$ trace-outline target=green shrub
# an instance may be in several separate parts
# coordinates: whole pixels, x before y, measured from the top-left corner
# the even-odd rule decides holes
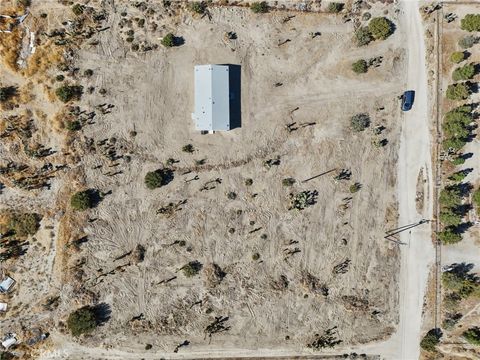
[[[447,90],[446,95],[449,100],[465,100],[469,97],[470,93],[470,90],[466,83],[459,83],[457,84],[452,84],[448,86]]]
[[[351,122],[351,128],[355,131],[359,132],[363,131],[370,126],[370,118],[368,114],[366,113],[361,113],[353,116],[352,115]]]
[[[176,43],[175,35],[171,33],[166,34],[161,41],[161,44],[166,47],[173,47],[177,44]]]
[[[439,344],[441,335],[439,334],[439,330],[435,329],[431,329],[423,338],[420,343],[420,346],[423,350],[431,352],[436,351],[436,346]]]
[[[448,186],[441,190],[439,200],[441,206],[445,208],[452,208],[456,207],[460,205],[462,201],[461,191],[458,186],[452,185]]]
[[[456,151],[457,151],[464,147],[466,143],[467,142],[463,139],[459,138],[448,138],[450,139],[445,139],[442,144],[442,145],[445,151],[446,150],[452,149]]]
[[[456,271],[455,270],[442,273],[442,283],[445,288],[452,291],[457,294],[460,298],[464,299],[468,297],[473,294],[478,296],[480,285],[477,279],[473,276],[467,272],[461,271]]]
[[[463,170],[453,173],[450,177],[449,175],[449,179],[455,182],[459,182],[463,181],[466,177],[467,176],[467,172]]]
[[[456,51],[458,52],[453,52],[450,57],[450,60],[454,63],[459,63],[465,60],[465,54],[464,52]]]
[[[462,220],[462,216],[457,214],[450,210],[443,210],[440,214],[440,221],[443,225],[448,226],[457,226],[461,224]]]
[[[473,345],[475,345],[480,346],[480,328],[478,327],[472,327],[465,331],[462,335],[464,337],[466,341]]]
[[[437,233],[437,235],[442,244],[454,244],[459,242],[463,239],[462,238],[461,234],[455,232],[454,229],[450,228],[446,228],[446,229],[442,231]]]
[[[14,232],[16,236],[21,238],[36,234],[40,226],[40,222],[41,218],[38,214],[32,213],[14,213],[9,216],[9,222],[8,227]]]
[[[0,87],[0,102],[5,102],[9,100],[17,94],[17,90],[16,87],[10,86],[6,86],[8,87]]]
[[[192,144],[187,144],[182,147],[182,150],[183,152],[192,153],[194,152],[194,148]]]
[[[202,268],[203,267],[201,263],[200,262],[195,260],[196,261],[192,261],[182,267],[182,271],[185,276],[188,277],[192,277],[198,274]]]
[[[365,46],[369,44],[373,39],[372,33],[371,32],[368,27],[360,27],[355,31],[354,38],[357,45],[358,46]]]
[[[296,183],[296,180],[293,178],[286,178],[282,180],[282,185],[287,187],[292,186]]]
[[[474,204],[477,209],[477,213],[478,212],[480,211],[480,187],[474,191],[472,197],[473,204]]]
[[[83,86],[79,85],[64,85],[56,89],[56,94],[59,99],[63,102],[68,102],[71,100],[76,100],[80,99],[82,94],[83,94]]]
[[[149,172],[145,175],[144,182],[148,189],[154,189],[162,186],[167,184],[171,179],[173,174],[171,170],[167,169],[160,169],[153,171]]]
[[[467,14],[461,21],[461,29],[464,30],[471,32],[476,31],[480,31],[480,14]]]
[[[463,165],[465,163],[465,159],[463,157],[459,156],[455,157],[455,158],[451,160],[451,163],[456,166],[461,165]]]
[[[383,40],[387,38],[393,33],[394,29],[394,24],[388,19],[384,17],[378,17],[374,18],[369,22],[368,27],[372,35],[375,39],[379,39]]]
[[[366,61],[367,60],[362,59],[357,61],[352,64],[352,70],[356,73],[366,73],[368,70],[368,65]]]
[[[330,3],[329,3],[327,8],[329,13],[338,13],[342,11],[344,7],[344,3],[332,2]]]
[[[478,37],[472,35],[468,35],[460,39],[458,43],[461,48],[467,49],[473,46],[478,43],[479,39]]]
[[[250,8],[252,12],[257,13],[264,13],[268,12],[268,8],[269,9],[267,4],[266,1],[263,1],[259,2],[255,2],[251,3]]]
[[[89,333],[93,331],[97,326],[97,322],[94,310],[89,306],[85,306],[76,310],[70,314],[67,320],[67,326],[73,336],[77,336]]]
[[[85,9],[86,8],[82,5],[80,4],[76,4],[72,6],[72,12],[77,16],[78,16],[82,15]]]
[[[189,4],[189,7],[190,11],[191,11],[198,14],[202,14],[205,12],[206,8],[206,7],[205,3],[196,1]]]
[[[65,128],[70,131],[77,131],[81,130],[82,126],[80,122],[81,121],[75,120],[67,120],[65,123]]]
[[[454,81],[467,80],[472,79],[475,74],[475,66],[472,64],[468,64],[456,69],[455,69],[452,75],[452,77]]]
[[[94,192],[91,190],[84,190],[86,191],[81,191],[74,194],[71,198],[71,206],[74,210],[83,211],[93,207],[95,205],[95,201]]]

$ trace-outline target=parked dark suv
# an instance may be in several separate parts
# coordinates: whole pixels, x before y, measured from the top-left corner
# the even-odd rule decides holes
[[[412,108],[414,100],[415,95],[415,91],[411,90],[407,91],[406,90],[402,96],[402,103],[401,107],[402,111],[408,111]]]

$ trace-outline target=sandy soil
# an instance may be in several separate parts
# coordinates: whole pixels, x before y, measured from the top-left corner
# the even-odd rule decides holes
[[[288,11],[256,15],[243,7],[211,7],[209,17],[192,16],[188,11],[174,11],[171,15],[159,4],[152,4],[153,15],[120,1],[103,4],[108,15],[104,30],[94,36],[99,45],[83,44],[75,53],[75,65],[80,70],[66,80],[94,88],[91,94],[87,90],[77,106],[96,115],[80,132],[67,138],[45,124],[39,137],[53,148],[76,159],[66,171],[52,180],[52,186],[33,195],[8,186],[1,195],[4,208],[23,202],[46,209],[40,232],[35,236],[47,245],[39,258],[31,251],[6,270],[20,281],[9,300],[13,306],[36,302],[36,311],[23,315],[6,313],[5,324],[14,332],[20,315],[27,325],[42,319],[50,323],[51,345],[70,358],[93,358],[96,348],[111,349],[110,358],[124,358],[126,353],[145,358],[145,344],[152,344],[154,352],[171,356],[176,345],[187,339],[191,344],[180,355],[277,349],[303,353],[314,335],[336,326],[336,336],[344,347],[381,340],[392,334],[398,323],[400,250],[397,244],[384,239],[384,231],[397,227],[396,174],[401,125],[410,121],[401,119],[397,97],[409,83],[422,81],[421,72],[406,79],[407,56],[403,45],[404,25],[397,22],[393,6],[387,6],[398,30],[388,40],[357,49],[352,43],[353,25],[334,15],[291,13],[296,16],[285,22]],[[207,136],[195,132],[190,115],[193,108],[193,64],[224,63],[241,65],[242,123],[239,129]],[[90,337],[75,342],[63,333],[63,322],[71,310],[91,302],[108,304],[111,318]],[[58,234],[64,234],[66,223],[76,217],[66,203],[73,189],[95,188],[105,195],[96,208],[74,220],[81,226],[67,238],[69,244],[85,235],[85,241],[67,256]],[[143,29],[134,23],[135,43],[159,44],[159,39],[170,31],[185,39],[183,46],[135,53],[125,38],[130,25],[121,19],[147,18]],[[168,158],[176,159],[173,181],[161,188],[151,191],[144,186],[145,173],[165,166]],[[289,211],[289,193],[318,190],[316,204],[302,211]],[[34,4],[31,10],[34,15],[48,10],[50,28],[71,17],[60,4]],[[382,55],[384,63],[363,75],[355,75],[350,69],[352,61]],[[420,168],[430,169],[419,157],[406,175],[414,183],[404,211],[415,210],[415,186]],[[366,131],[354,134],[348,126],[351,115],[368,111],[373,122]],[[327,171],[345,168],[352,170],[352,180],[335,182],[331,173],[304,183],[300,181]],[[206,338],[205,329],[218,316],[228,317],[228,331]],[[204,265],[199,275],[187,279],[179,269],[193,259]],[[227,274],[218,285],[209,284],[206,273],[213,262]],[[389,140],[386,148],[373,147],[373,127],[385,126],[382,136]],[[115,260],[139,245],[146,249],[144,261],[135,264],[129,256]],[[46,313],[40,306],[47,295],[60,296],[58,308]],[[160,207],[187,200],[171,217],[156,213]],[[46,277],[15,273],[18,267],[35,269]],[[289,133],[285,125],[315,123]],[[363,184],[360,192],[351,195],[348,188],[355,182]],[[282,179],[291,177],[298,181],[291,188],[282,186]],[[278,157],[281,164],[267,169],[263,162]],[[61,104],[55,103],[43,111],[52,117]],[[369,12],[382,14],[386,5],[376,4]],[[225,41],[224,32],[236,32],[237,40]],[[200,191],[207,182],[219,179],[211,190]],[[193,144],[193,155],[181,151],[182,145]],[[346,262],[346,273],[335,273],[336,266]],[[315,279],[316,289],[305,285],[305,278]],[[114,149],[118,157],[111,161],[105,153]],[[93,77],[81,76],[86,69],[93,69]],[[0,151],[11,157],[13,151],[5,146]],[[410,151],[423,150],[425,143],[421,142]],[[426,231],[418,230],[419,239],[427,236]],[[236,192],[236,199],[228,199],[228,192]],[[251,187],[244,184],[248,178],[254,179]],[[107,112],[101,104],[112,104]]]

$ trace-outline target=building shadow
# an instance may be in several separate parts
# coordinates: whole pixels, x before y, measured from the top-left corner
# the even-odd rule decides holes
[[[231,64],[222,64],[229,67],[229,93],[230,123],[230,130],[241,127],[242,122],[241,113],[241,65]]]

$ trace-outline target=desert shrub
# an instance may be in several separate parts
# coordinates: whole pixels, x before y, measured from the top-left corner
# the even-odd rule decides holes
[[[353,184],[349,187],[349,189],[350,193],[354,193],[358,192],[361,188],[361,184],[357,182]]]
[[[65,128],[70,131],[77,131],[81,130],[82,126],[80,122],[77,120],[67,120],[65,123]]]
[[[465,331],[462,335],[464,337],[466,341],[473,345],[475,345],[480,346],[480,328],[478,327],[472,327]]]
[[[456,51],[458,52],[453,52],[450,57],[450,60],[454,63],[458,63],[462,62],[465,58],[465,53],[460,51]]]
[[[72,12],[77,16],[79,16],[83,14],[85,7],[83,5],[79,4],[74,4],[72,7]]]
[[[475,74],[475,66],[472,64],[468,64],[454,70],[452,77],[454,81],[467,80],[472,79]]]
[[[466,83],[459,83],[457,84],[453,84],[449,85],[447,89],[446,96],[449,100],[465,100],[469,97],[470,93],[470,90]]]
[[[260,254],[258,253],[254,253],[252,256],[252,260],[256,261],[260,259]]]
[[[443,210],[440,214],[440,220],[443,225],[448,226],[457,226],[461,224],[462,220],[462,216],[458,214],[455,213],[449,209],[445,210]]]
[[[437,235],[442,244],[454,244],[460,242],[462,239],[462,235],[454,231],[454,229],[449,227],[442,231],[437,233]]]
[[[467,49],[473,46],[477,43],[478,43],[479,39],[478,37],[471,35],[469,35],[462,38],[458,41],[459,46],[465,49]]]
[[[76,310],[70,314],[67,320],[67,326],[73,336],[77,336],[89,333],[93,331],[97,326],[97,322],[94,310],[89,306],[85,306]]]
[[[61,82],[62,81],[65,79],[64,75],[60,74],[56,76],[55,79],[57,82]]]
[[[198,274],[202,268],[202,264],[200,262],[195,260],[196,261],[192,261],[182,267],[182,270],[183,274],[187,277],[192,277]]]
[[[439,200],[441,206],[447,208],[452,208],[456,207],[460,205],[462,201],[462,196],[461,191],[459,187],[454,185],[450,185],[452,186],[448,186],[441,190]]]
[[[231,191],[227,193],[227,198],[231,200],[235,200],[237,198],[237,194],[235,192]]]
[[[358,46],[365,46],[369,44],[373,39],[372,33],[371,32],[368,27],[360,27],[355,31],[354,38],[357,45]]]
[[[249,178],[245,179],[245,184],[246,186],[250,186],[253,185],[253,179]]]
[[[171,170],[167,169],[157,169],[157,170],[149,172],[145,175],[144,182],[148,189],[154,189],[162,186],[168,184],[166,183],[170,182],[173,176],[173,172]]]
[[[455,158],[451,160],[451,163],[456,166],[464,164],[466,160],[461,156],[459,156],[455,157]]]
[[[80,98],[83,93],[83,86],[79,85],[64,85],[58,88],[57,88],[55,92],[58,98],[63,102],[67,102],[71,100],[78,99],[76,100],[80,99]]]
[[[474,191],[473,194],[472,199],[473,203],[477,209],[478,212],[480,209],[480,187]]]
[[[70,203],[71,203],[71,207],[75,210],[82,211],[86,210],[95,206],[96,201],[94,191],[90,190],[86,190],[84,191],[80,191],[72,195]]]
[[[366,73],[368,70],[368,65],[366,61],[367,60],[361,59],[352,64],[352,70],[356,73]]]
[[[93,75],[93,70],[91,69],[86,69],[84,72],[84,76],[85,76],[89,77]]]
[[[329,3],[327,8],[329,13],[338,13],[342,11],[344,7],[344,3],[332,2],[330,3]]]
[[[383,40],[387,38],[393,33],[394,29],[394,24],[388,19],[384,17],[378,17],[374,18],[369,22],[368,27],[372,35],[375,39],[381,39]]]
[[[0,102],[5,102],[9,100],[17,94],[17,90],[16,87],[12,86],[8,86],[6,87],[0,87]]]
[[[368,114],[366,113],[360,113],[351,117],[351,128],[355,131],[359,132],[363,131],[370,126],[370,118]]]
[[[468,272],[460,270],[454,269],[454,270],[442,273],[442,283],[445,288],[454,292],[459,296],[464,299],[468,297],[473,294],[478,294],[479,292],[480,285],[477,278],[473,276]]]
[[[295,209],[300,210],[306,209],[305,208],[313,205],[316,204],[317,199],[318,195],[318,191],[317,190],[309,191],[308,190],[295,194],[297,195],[291,194],[290,195],[290,205],[289,210]]]
[[[264,13],[268,12],[268,6],[265,0],[260,2],[255,2],[251,3],[250,8],[252,12],[257,13]]]
[[[448,138],[450,139],[445,139],[442,144],[444,145],[442,145],[445,150],[451,149],[458,150],[465,146],[466,142],[464,139],[460,138]]]
[[[294,185],[296,181],[294,178],[286,178],[282,180],[282,185],[287,187],[290,186]]]
[[[176,44],[175,38],[174,34],[170,33],[166,34],[161,41],[161,44],[166,47],[174,47]]]
[[[206,8],[206,7],[205,3],[201,2],[193,2],[189,4],[189,8],[190,10],[191,11],[198,14],[202,14],[205,12]]]
[[[476,31],[480,31],[480,14],[467,14],[461,21],[461,29],[464,30],[471,32]]]
[[[40,222],[41,218],[38,214],[32,213],[13,213],[9,218],[9,222],[8,226],[10,230],[14,231],[16,236],[21,237],[25,237],[29,235],[34,235],[38,230],[40,226]]]
[[[194,148],[192,144],[187,144],[182,147],[182,150],[183,152],[192,153],[194,152]]]
[[[440,331],[437,329],[431,329],[422,339],[420,343],[420,346],[423,350],[431,352],[436,351],[436,346],[439,344],[441,336]]]

